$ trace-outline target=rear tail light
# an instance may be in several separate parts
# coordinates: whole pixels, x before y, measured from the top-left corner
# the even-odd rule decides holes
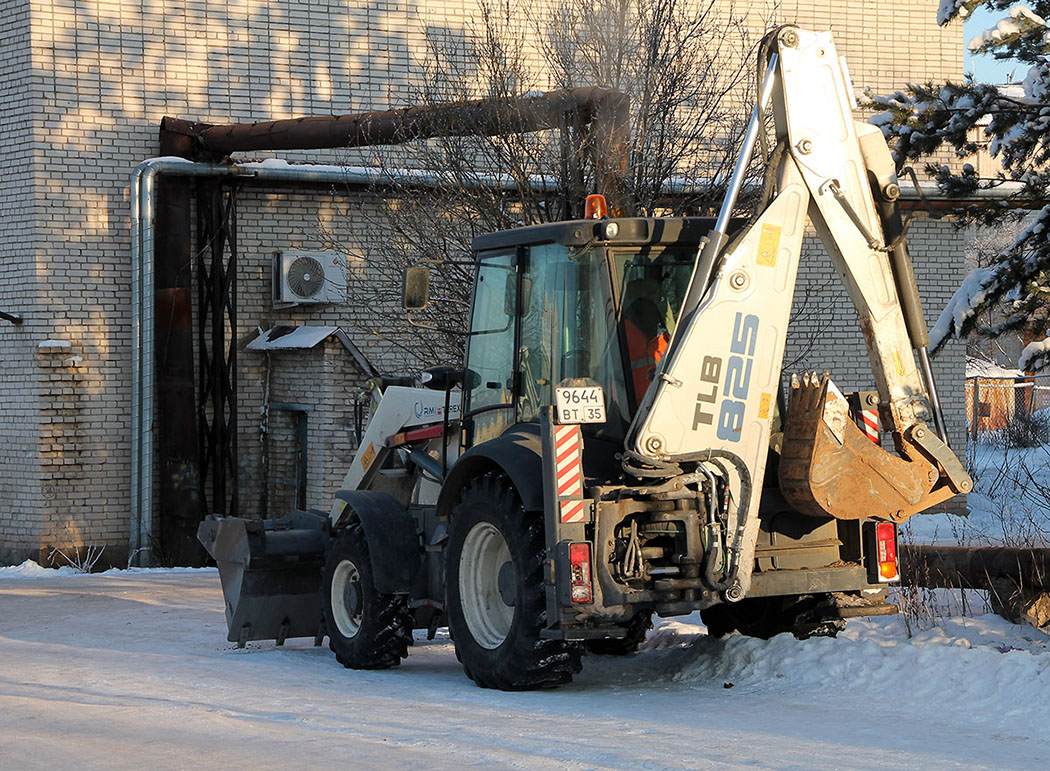
[[[570,585],[571,599],[574,604],[582,604],[591,603],[593,599],[593,590],[591,574],[591,549],[589,543],[584,542],[580,543],[570,543],[569,548],[570,576]]]
[[[897,560],[896,527],[893,523],[877,523],[876,528],[876,553],[878,564],[878,582],[891,582],[899,579],[899,573]]]

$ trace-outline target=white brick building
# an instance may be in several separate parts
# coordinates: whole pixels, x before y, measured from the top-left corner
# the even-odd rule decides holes
[[[166,115],[218,124],[406,106],[422,75],[426,31],[437,29],[467,35],[478,10],[471,0],[352,2],[348,0],[276,0],[266,3],[230,3],[211,0],[8,0],[0,11],[0,310],[24,317],[22,325],[0,324],[0,564],[30,556],[45,559],[51,548],[80,544],[106,545],[106,560],[121,565],[127,556],[129,519],[130,268],[129,177],[139,161],[156,155],[158,123]],[[774,17],[816,29],[832,29],[858,86],[890,91],[906,82],[962,78],[961,27],[936,28],[934,5],[903,0],[782,0]],[[319,223],[339,218],[340,200],[313,193],[245,190],[240,199],[239,315],[242,347],[256,329],[280,323],[340,325],[376,366],[400,366],[397,353],[381,340],[355,337],[355,315],[371,311],[353,304],[276,312],[270,304],[269,257],[274,250],[319,247]],[[866,386],[870,379],[853,315],[822,257],[802,268],[810,289],[797,297],[829,306],[824,316],[804,315],[799,326],[819,332],[823,345],[805,353],[797,366],[831,369],[845,387]],[[244,353],[238,374],[242,506],[246,516],[260,512],[263,483],[258,436],[266,373],[260,359]],[[920,286],[931,315],[943,307],[961,268],[959,238],[949,225],[922,221],[910,230]],[[961,349],[948,347],[937,366],[954,437],[964,436]],[[321,490],[343,474],[344,447],[325,459],[323,480],[310,480],[310,505],[325,507]],[[772,2],[755,2],[749,9],[756,30],[774,15]],[[317,161],[318,154],[296,153],[284,157]],[[356,385],[353,375],[343,373],[341,383]]]

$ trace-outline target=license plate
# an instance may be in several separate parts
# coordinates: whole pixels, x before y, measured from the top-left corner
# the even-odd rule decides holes
[[[603,389],[599,386],[579,386],[575,387],[556,387],[555,394],[557,421],[560,424],[605,423],[606,415]]]

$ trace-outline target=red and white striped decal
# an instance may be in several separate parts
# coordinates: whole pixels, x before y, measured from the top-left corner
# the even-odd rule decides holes
[[[566,500],[560,502],[561,518],[561,523],[566,524],[582,523],[585,521],[584,512],[584,500]]]
[[[863,410],[858,413],[857,423],[866,436],[875,444],[880,444],[878,414],[876,409]]]
[[[559,503],[561,522],[567,524],[584,522],[585,508],[583,498],[583,484],[581,457],[581,434],[578,424],[554,426],[557,495]]]

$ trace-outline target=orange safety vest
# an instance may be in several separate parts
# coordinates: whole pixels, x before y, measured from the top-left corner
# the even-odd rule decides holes
[[[669,344],[669,334],[665,331],[661,331],[651,339],[646,340],[641,330],[628,320],[625,324],[625,335],[631,364],[632,376],[636,399],[636,403],[640,403],[652,379],[657,365],[662,359]]]

